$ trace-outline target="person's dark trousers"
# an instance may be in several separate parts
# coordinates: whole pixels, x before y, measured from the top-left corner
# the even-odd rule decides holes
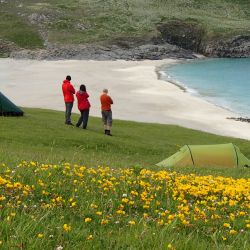
[[[71,124],[71,114],[73,106],[73,102],[65,102],[65,109],[66,107],[65,114],[65,124]]]
[[[81,115],[79,119],[77,124],[76,125],[77,127],[81,127],[80,126],[83,122],[83,129],[86,129],[87,127],[88,120],[89,116],[89,109],[80,111],[81,113]]]

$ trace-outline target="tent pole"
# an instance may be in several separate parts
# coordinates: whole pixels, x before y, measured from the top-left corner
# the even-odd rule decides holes
[[[239,163],[237,151],[236,152],[235,146],[236,145],[232,144],[235,152],[237,164],[237,168],[239,165]]]
[[[191,150],[188,144],[187,146],[188,148],[190,153],[193,165],[194,166],[195,166],[192,154]]]

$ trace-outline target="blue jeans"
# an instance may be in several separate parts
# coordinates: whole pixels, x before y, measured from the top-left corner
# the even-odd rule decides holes
[[[65,102],[65,109],[66,107],[65,114],[65,124],[70,124],[71,122],[71,114],[73,106],[73,102]]]

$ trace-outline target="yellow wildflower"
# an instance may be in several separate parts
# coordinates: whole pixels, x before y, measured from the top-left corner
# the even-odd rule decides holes
[[[84,222],[87,223],[91,222],[92,220],[93,219],[88,217],[84,219]]]
[[[101,225],[105,225],[109,223],[109,220],[106,219],[102,219],[101,224]]]
[[[137,196],[138,196],[138,192],[137,191],[133,191],[133,189],[130,193],[132,194],[130,195]]]
[[[174,246],[170,243],[167,245],[167,248],[171,250],[175,250]]]
[[[128,223],[128,224],[133,225],[137,224],[136,223],[134,220],[130,220]]]
[[[129,201],[129,199],[127,198],[123,198],[122,201],[124,203],[128,203]]]
[[[117,210],[116,213],[119,214],[124,215],[125,213],[125,211],[121,210]]]
[[[168,217],[168,220],[173,220],[175,217],[175,215],[171,215],[171,213]]]
[[[94,209],[98,208],[99,207],[95,204],[93,203],[89,206]]]
[[[184,219],[183,221],[182,219],[182,224],[186,226],[189,225],[189,221],[188,221]]]
[[[71,231],[71,226],[67,224],[64,224],[63,227],[64,231],[67,232]]]
[[[162,220],[158,220],[157,223],[157,224],[161,226],[162,225],[164,225],[164,221],[161,219]]]
[[[43,238],[45,236],[41,233],[40,232],[37,236],[37,238]]]
[[[71,203],[71,207],[75,207],[76,205],[76,201]]]
[[[237,231],[232,229],[232,230],[229,231],[230,234],[233,235],[237,233]]]
[[[6,199],[2,194],[0,197],[0,201],[2,201]]]
[[[23,190],[23,194],[26,196],[28,196],[29,193],[25,190]]]
[[[87,240],[93,240],[93,235],[89,235],[87,238]]]

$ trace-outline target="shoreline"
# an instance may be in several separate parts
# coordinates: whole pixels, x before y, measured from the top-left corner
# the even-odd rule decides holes
[[[111,96],[114,101],[113,109],[114,119],[126,120],[151,123],[155,123],[177,125],[220,135],[236,137],[250,140],[250,124],[227,119],[229,117],[237,117],[237,114],[210,103],[199,97],[193,96],[172,83],[158,78],[157,70],[162,65],[167,64],[171,65],[180,62],[180,60],[172,59],[166,59],[158,61],[152,61],[148,60],[142,61],[95,61],[91,60],[85,61],[69,60],[61,61],[40,61],[28,60],[0,59],[0,69],[1,91],[5,95],[18,106],[27,107],[51,109],[64,111],[64,104],[61,89],[61,84],[65,76],[69,74],[72,76],[72,82],[77,90],[80,84],[86,84],[90,97],[91,106],[90,115],[100,117],[100,113],[99,96],[103,88],[108,88]],[[79,113],[75,102],[73,110],[74,113]]]
[[[172,79],[169,79],[171,78],[165,80],[163,74],[161,72],[161,67],[157,68],[156,66],[155,72],[156,70],[157,78],[158,80],[162,80],[170,83],[176,86],[181,90],[184,92],[187,92],[187,89],[176,81]]]
[[[191,59],[178,59],[178,61],[174,63],[167,65],[168,64],[163,64],[159,66],[157,66],[155,70],[157,75],[158,79],[161,80],[172,83],[174,85],[178,87],[184,92],[186,92],[190,94],[187,90],[187,88],[181,84],[180,84],[175,80],[168,77],[170,75],[165,75],[169,78],[168,79],[164,79],[164,77],[162,73],[163,69],[163,65],[165,69],[175,65],[180,64],[189,63],[195,60],[201,60],[212,59],[202,55],[198,54],[194,54],[195,56],[195,58]]]
[[[188,91],[189,88],[180,83],[179,84],[177,80],[171,78],[168,74],[165,74],[165,72],[163,72],[164,67],[165,69],[170,67],[174,65],[187,63],[191,63],[195,60],[199,60],[212,59],[203,56],[202,57],[194,59],[185,59],[179,60],[179,62],[174,63],[170,65],[166,65],[164,64],[158,67],[156,67],[156,72],[158,80],[162,80],[166,82],[170,83],[176,86],[181,90],[186,93],[192,96],[195,96],[211,104],[228,111],[233,113],[238,117],[230,117],[236,120],[240,118],[242,118],[244,119],[248,117],[241,117],[241,115],[233,110],[230,109],[216,103],[208,100],[198,92],[197,91],[197,95],[192,94],[191,91]],[[194,91],[196,91],[191,88],[190,89]]]
[[[249,116],[246,114],[241,113],[235,109],[229,107],[212,100],[208,99],[206,95],[202,95],[199,91],[194,89],[191,87],[187,86],[184,82],[180,82],[176,79],[171,77],[166,71],[171,67],[175,65],[192,63],[198,60],[212,60],[216,58],[208,58],[202,55],[201,56],[197,55],[196,54],[197,58],[195,59],[186,59],[180,60],[178,61],[180,62],[169,65],[163,65],[159,67],[156,68],[156,72],[159,80],[162,80],[171,83],[176,86],[180,88],[180,90],[189,94],[189,95],[197,97],[202,99],[209,103],[214,105],[218,107],[233,113],[236,116],[232,117],[227,117],[227,119],[232,119],[243,122],[250,122]]]

